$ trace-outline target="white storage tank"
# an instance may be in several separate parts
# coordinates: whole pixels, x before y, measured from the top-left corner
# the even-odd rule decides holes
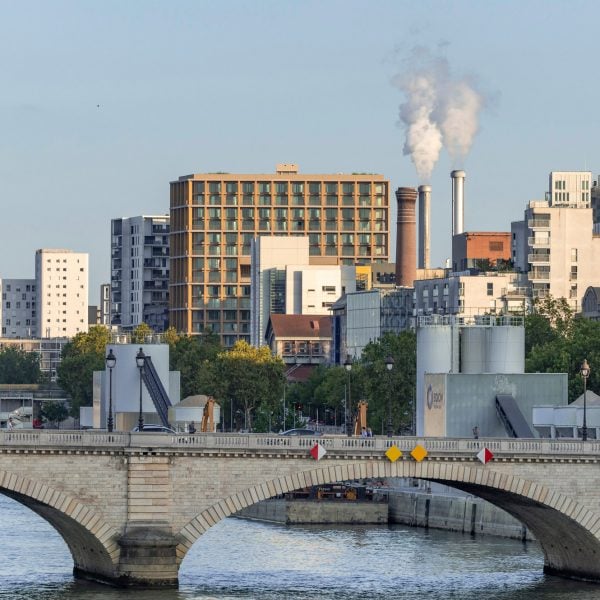
[[[466,326],[461,329],[461,340],[460,345],[461,349],[460,372],[468,374],[480,374],[484,372],[486,365],[486,347],[487,331],[490,327],[474,326]]]
[[[444,324],[418,325],[416,331],[417,338],[416,393],[416,435],[423,435],[424,421],[424,373],[437,373],[458,372],[458,326],[448,324]]]
[[[525,359],[525,331],[524,326],[493,326],[488,328],[485,354],[486,358],[485,373],[524,373]]]

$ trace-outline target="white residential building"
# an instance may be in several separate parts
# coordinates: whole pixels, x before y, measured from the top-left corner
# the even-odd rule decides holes
[[[111,220],[111,314],[110,323],[130,330],[145,322],[156,332],[163,332],[169,327],[169,238],[170,220],[169,216],[142,216]]]
[[[528,275],[533,298],[542,298],[549,295],[566,298],[573,310],[580,310],[584,293],[589,286],[597,286],[600,282],[600,235],[594,234],[593,212],[591,205],[591,172],[552,172],[550,176],[550,189],[547,194],[547,200],[529,202],[524,214],[524,220],[512,223],[513,243],[513,256],[515,267]]]
[[[499,273],[493,272],[474,274],[468,272],[450,273],[447,277],[415,281],[415,311],[417,316],[437,314],[471,316],[489,314],[522,313],[529,309],[530,303],[526,276],[515,272]]]
[[[35,268],[37,292],[38,296],[37,305],[37,327],[38,335],[43,338],[56,337],[72,337],[81,332],[86,332],[88,328],[88,254],[75,252],[63,249],[38,249],[35,256]]]
[[[261,236],[254,239],[251,248],[251,284],[250,297],[251,301],[250,338],[254,346],[266,345],[265,334],[270,314],[325,315],[341,295],[356,290],[356,267],[336,264],[327,264],[327,259],[309,256],[309,238],[305,236]]]
[[[36,281],[32,279],[1,279],[0,286],[2,300],[0,306],[1,338],[34,338],[38,336],[37,322],[37,304]]]

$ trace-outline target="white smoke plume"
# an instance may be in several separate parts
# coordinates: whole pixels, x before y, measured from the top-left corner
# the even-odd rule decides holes
[[[455,78],[452,74],[447,60],[440,56],[432,56],[428,50],[421,48],[415,48],[407,62],[408,67],[403,74],[394,78],[394,84],[405,94],[405,100],[400,107],[400,121],[406,132],[405,142],[403,152],[411,157],[421,181],[429,181],[443,144],[455,163],[463,160],[469,151],[479,127],[479,115],[484,105],[484,96],[468,78]]]

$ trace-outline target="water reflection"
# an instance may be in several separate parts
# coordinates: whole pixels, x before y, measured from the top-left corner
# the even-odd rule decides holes
[[[596,600],[600,598],[600,586],[546,577],[542,574],[543,559],[537,546],[499,538],[480,537],[399,527],[331,526],[286,527],[229,519],[222,522],[205,534],[195,545],[182,564],[179,590],[144,591],[117,590],[94,584],[75,582],[72,577],[72,560],[66,545],[48,524],[29,510],[6,498],[0,497],[3,534],[0,538],[0,599],[22,600],[113,600],[117,599],[172,600],[282,599],[304,600],[315,598],[330,600],[367,598],[371,600],[431,598],[435,600],[444,598],[508,600]]]

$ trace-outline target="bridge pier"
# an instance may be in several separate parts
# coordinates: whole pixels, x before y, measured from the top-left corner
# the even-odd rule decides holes
[[[128,588],[178,588],[178,571],[179,567],[176,557],[176,542],[170,527],[148,523],[136,523],[132,526],[128,526],[125,533],[117,542],[120,549],[118,563],[114,565],[114,570],[112,574],[105,571],[97,572],[87,567],[76,564],[73,570],[73,575],[77,578],[104,583],[117,587]],[[94,565],[93,561],[88,561],[89,566]]]
[[[128,526],[126,532],[119,541],[121,549],[119,567],[119,574],[116,584],[122,587],[145,587],[178,588],[178,571],[179,567],[176,555],[176,549],[177,543],[168,524],[146,523],[137,522],[132,526]]]

